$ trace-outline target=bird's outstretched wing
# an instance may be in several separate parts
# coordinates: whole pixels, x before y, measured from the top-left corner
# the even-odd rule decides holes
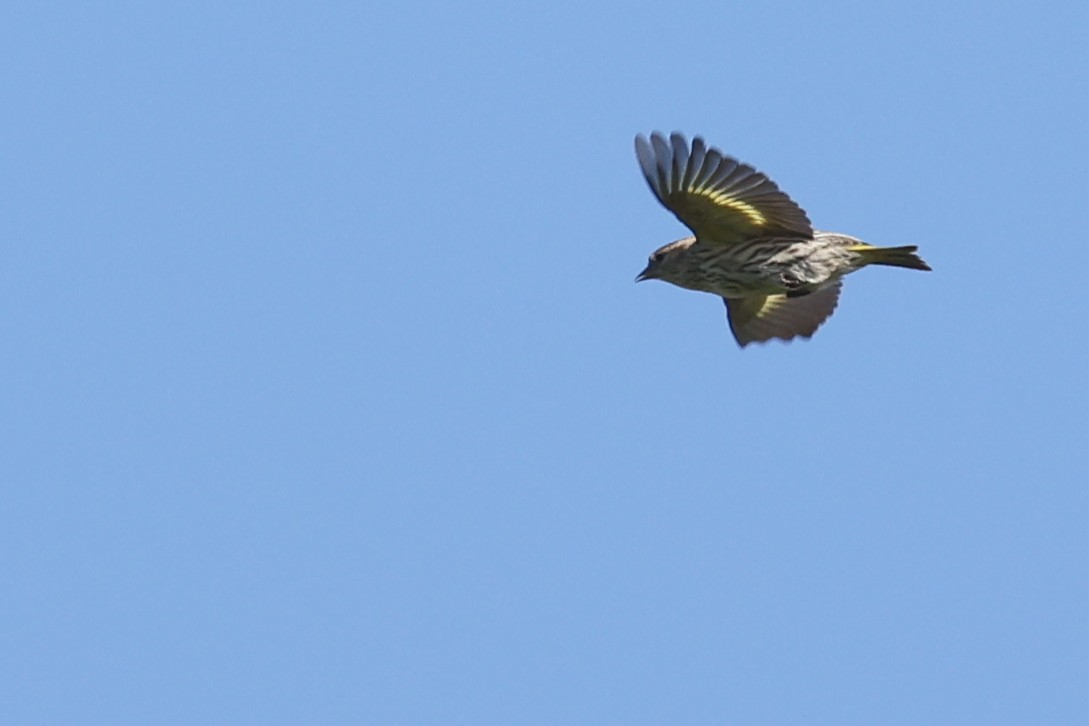
[[[809,339],[836,309],[842,282],[837,280],[830,285],[801,297],[792,298],[782,295],[758,296],[734,299],[724,298],[731,330],[740,346],[744,347],[753,342],[764,342],[773,338],[789,340],[799,336]]]
[[[659,133],[652,133],[649,140],[641,135],[635,137],[636,153],[645,178],[660,202],[669,209],[706,244],[734,244],[759,236],[812,237],[813,231],[806,213],[766,176],[752,167],[707,146],[701,137],[694,138],[690,150],[684,135],[673,133],[668,141]]]

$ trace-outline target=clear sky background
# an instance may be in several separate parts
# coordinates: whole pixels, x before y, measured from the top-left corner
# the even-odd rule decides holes
[[[1089,188],[1089,11],[1085,3],[593,3],[14,3],[0,15],[0,236],[0,721],[11,724],[1089,724],[1089,350],[1085,213]],[[767,171],[818,225],[886,245],[918,244],[933,273],[875,267],[848,278],[839,311],[812,341],[737,349],[717,298],[633,279],[652,250],[686,232],[646,189],[631,146],[634,134],[679,129]]]

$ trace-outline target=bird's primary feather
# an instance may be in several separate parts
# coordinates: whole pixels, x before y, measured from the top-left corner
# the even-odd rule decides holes
[[[644,175],[656,197],[702,240],[708,243],[734,244],[759,236],[776,236],[811,237],[813,230],[806,213],[766,176],[752,167],[707,146],[701,137],[694,138],[690,151],[684,136],[673,133],[668,142],[661,134],[653,133],[648,140],[642,136],[636,136],[636,151]]]
[[[829,286],[803,296],[792,298],[782,294],[765,296],[759,295],[733,299],[723,298],[727,311],[730,328],[740,346],[744,347],[753,342],[764,342],[773,338],[787,340],[797,337],[809,338],[829,318],[836,308],[842,283],[838,280]]]

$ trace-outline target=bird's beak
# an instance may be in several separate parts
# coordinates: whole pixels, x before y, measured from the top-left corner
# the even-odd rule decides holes
[[[635,282],[639,282],[654,278],[651,272],[649,265],[648,267],[641,272],[639,274],[635,279]]]

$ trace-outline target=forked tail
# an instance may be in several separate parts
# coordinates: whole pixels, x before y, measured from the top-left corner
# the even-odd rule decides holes
[[[866,245],[860,245],[849,248],[862,256],[863,264],[873,264],[907,268],[928,271],[932,269],[916,254],[917,246],[884,247],[878,247]]]

